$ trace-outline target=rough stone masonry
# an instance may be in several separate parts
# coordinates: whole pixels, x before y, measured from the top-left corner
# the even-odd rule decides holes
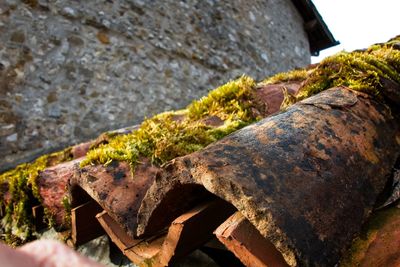
[[[129,0],[111,1],[87,1],[5,0],[0,2],[0,148],[1,154],[0,171],[31,159],[39,154],[94,137],[100,132],[138,123],[145,117],[166,110],[183,107],[193,99],[205,94],[211,88],[245,73],[259,79],[272,74],[308,64],[310,59],[309,46],[302,19],[290,0],[245,0],[235,1],[199,0],[177,1],[173,0],[155,1]]]

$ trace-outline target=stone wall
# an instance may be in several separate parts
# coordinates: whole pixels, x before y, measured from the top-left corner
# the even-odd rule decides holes
[[[166,110],[184,107],[193,99],[203,95],[210,89],[244,73],[258,79],[274,73],[305,65],[310,62],[309,46],[301,17],[289,0],[189,0],[185,1],[167,0],[162,1],[128,0],[81,1],[67,0],[54,1],[38,0],[2,0],[0,7],[0,171],[31,158],[41,153],[92,138],[100,132],[138,123],[145,117]]]

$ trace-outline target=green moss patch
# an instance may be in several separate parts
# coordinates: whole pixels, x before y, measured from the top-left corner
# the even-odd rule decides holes
[[[151,159],[154,164],[160,165],[176,157],[185,155],[196,151],[246,125],[250,124],[258,119],[252,112],[252,108],[254,107],[253,96],[256,84],[254,80],[246,76],[230,82],[212,91],[206,96],[197,101],[195,101],[185,109],[177,111],[162,113],[144,121],[138,129],[127,135],[120,135],[113,138],[106,144],[102,144],[88,152],[86,159],[80,164],[83,166],[90,164],[109,164],[112,160],[121,161],[127,161],[134,167],[141,157],[145,157]],[[207,123],[208,118],[216,118],[223,123],[218,126],[214,126]]]
[[[31,207],[40,203],[41,199],[36,181],[40,172],[46,168],[72,159],[71,150],[72,149],[68,148],[62,151],[38,157],[34,162],[22,164],[13,169],[6,172],[0,175],[0,207],[3,212],[1,223],[1,238],[10,244],[17,245],[27,240],[32,237],[33,228]]]
[[[384,96],[385,90],[384,81],[388,80],[400,85],[400,50],[396,47],[400,42],[400,37],[396,37],[386,43],[374,45],[367,49],[362,51],[346,52],[341,52],[332,56],[328,57],[315,67],[308,70],[297,70],[285,73],[278,74],[262,82],[266,84],[293,81],[301,81],[301,87],[295,101],[301,100],[333,87],[344,86],[354,90],[364,92],[375,97],[378,100],[385,101]],[[284,108],[293,103],[293,101],[285,101]]]
[[[302,81],[306,79],[308,75],[308,71],[305,69],[298,69],[287,72],[279,73],[262,81],[262,84],[274,84],[281,83],[285,82]]]

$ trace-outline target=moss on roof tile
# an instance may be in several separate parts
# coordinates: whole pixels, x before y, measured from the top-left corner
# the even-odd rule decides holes
[[[293,81],[291,80],[302,81],[301,87],[295,101],[301,100],[311,96],[329,88],[340,86],[345,86],[351,89],[367,93],[382,101],[386,101],[383,96],[384,86],[384,80],[390,80],[400,85],[400,52],[399,48],[400,40],[400,36],[397,36],[386,43],[378,44],[372,46],[365,50],[359,50],[352,52],[340,52],[323,60],[313,68],[306,70],[296,70],[285,73],[281,73],[271,77],[262,82],[266,84]],[[288,103],[292,104],[293,101]]]
[[[151,159],[153,163],[159,165],[176,157],[185,155],[194,152],[240,128],[257,120],[256,116],[253,115],[251,110],[255,105],[252,101],[252,95],[256,84],[254,80],[246,76],[230,82],[212,91],[206,96],[192,103],[185,109],[177,111],[162,113],[144,121],[138,129],[129,134],[117,136],[111,140],[108,144],[103,144],[89,151],[86,158],[81,164],[82,167],[88,164],[107,164],[114,160],[121,161],[127,161],[134,167],[141,157],[146,157]],[[217,127],[207,125],[206,120],[211,117],[215,117],[219,120],[223,121],[223,124]]]
[[[1,220],[1,225],[0,238],[13,245],[17,245],[31,238],[33,227],[32,213],[31,209],[35,204],[39,204],[41,200],[36,180],[40,172],[46,168],[72,159],[71,150],[69,147],[61,151],[42,156],[30,163],[26,163],[19,165],[14,169],[8,171],[0,175],[0,208],[4,211],[4,215]],[[51,222],[51,218],[47,217],[48,221]]]
[[[194,102],[185,109],[177,111],[166,112],[145,120],[139,128],[126,135],[112,135],[107,140],[108,144],[101,144],[94,147],[87,153],[87,158],[82,162],[82,166],[89,164],[108,164],[113,161],[127,161],[134,167],[142,156],[150,158],[154,164],[160,165],[173,158],[194,152],[223,137],[261,118],[252,112],[256,105],[253,94],[257,87],[256,81],[244,75],[239,79],[230,82],[210,92],[208,96]],[[301,87],[297,96],[290,96],[288,93],[282,107],[287,107],[293,103],[335,86],[346,86],[352,89],[367,93],[381,101],[386,101],[384,81],[389,80],[400,86],[400,53],[399,49],[400,37],[396,37],[386,43],[374,45],[364,51],[342,52],[327,58],[320,63],[307,69],[302,69],[276,75],[265,80],[259,84],[274,84],[282,82],[302,81]],[[2,186],[0,193],[0,207],[5,208],[5,215],[2,220],[1,227],[4,236],[11,242],[17,237],[25,241],[32,233],[31,209],[34,201],[40,202],[40,198],[35,181],[38,173],[49,166],[49,158],[58,158],[57,163],[71,159],[67,150],[58,153],[40,157],[32,163],[22,164],[14,169],[0,175],[0,182]],[[206,122],[211,118],[217,118],[221,123],[213,125]]]

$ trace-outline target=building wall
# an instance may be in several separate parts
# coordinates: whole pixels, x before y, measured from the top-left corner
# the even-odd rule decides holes
[[[310,60],[309,46],[301,17],[289,0],[181,0],[148,1],[142,0],[90,1],[0,0],[0,170],[31,159],[41,153],[92,138],[103,131],[139,123],[145,117],[166,110],[184,107],[192,100],[206,94],[208,90],[244,73],[257,79],[261,79],[272,74],[308,64]]]

